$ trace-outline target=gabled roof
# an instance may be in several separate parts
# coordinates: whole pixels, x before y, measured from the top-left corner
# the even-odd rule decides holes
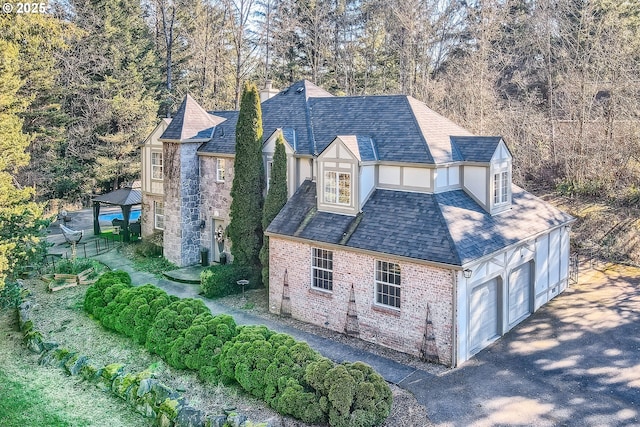
[[[462,190],[436,194],[418,193],[376,189],[356,217],[316,211],[316,183],[306,180],[268,227],[267,233],[301,238],[321,243],[326,243],[441,264],[459,266],[556,227],[572,222],[573,218],[514,185],[512,209],[499,215],[492,216],[484,210]]]
[[[462,156],[461,160],[476,162],[490,162],[502,138],[499,136],[466,136],[451,136],[451,141],[458,149]]]
[[[373,161],[377,160],[377,153],[373,141],[370,137],[351,135],[338,135],[336,139],[340,140],[353,154],[359,161]],[[325,150],[329,147],[328,145]]]
[[[207,113],[189,94],[187,94],[171,122],[159,139],[164,141],[181,142],[204,142],[211,139],[215,126],[224,121],[224,118]]]

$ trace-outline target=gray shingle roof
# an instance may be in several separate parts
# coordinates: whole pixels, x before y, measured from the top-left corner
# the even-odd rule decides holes
[[[296,135],[297,152],[304,154],[313,154],[314,150],[312,129],[309,125],[309,117],[308,102],[310,98],[316,99],[331,98],[334,96],[308,81],[304,80],[295,83],[275,96],[267,100],[261,104],[262,110],[263,127],[265,137],[272,134],[276,129],[283,128],[295,129]]]
[[[322,151],[334,140],[337,135],[355,135],[372,138],[375,142],[379,159],[383,161],[391,161],[425,163],[434,163],[406,96],[366,96],[364,97],[342,97],[309,99],[309,105],[311,122],[318,152]]]
[[[357,136],[358,147],[362,160],[374,160],[434,164],[462,161],[488,161],[495,150],[500,137],[476,137],[463,128],[430,109],[423,103],[411,97],[402,95],[378,96],[336,97],[305,80],[298,82],[262,103],[263,135],[266,140],[277,129],[282,129],[286,139],[298,154],[314,155],[320,153],[339,135]],[[203,144],[199,152],[235,154],[235,129],[238,113],[233,111],[211,113],[221,120],[210,143]]]
[[[223,121],[223,118],[207,113],[188,93],[168,126],[159,139],[164,140],[186,142],[204,142],[211,138],[215,126]]]
[[[512,208],[502,213],[492,216],[484,210],[462,190],[440,193],[435,196],[460,259],[463,264],[483,256],[488,255],[524,239],[531,237],[550,229],[572,222],[574,218],[513,184],[512,189]]]
[[[341,140],[360,161],[373,161],[377,160],[377,154],[374,142],[370,137],[349,135],[338,135],[337,138]]]
[[[198,153],[232,154],[235,154],[235,144],[236,126],[238,118],[238,111],[218,111],[211,113],[226,120],[216,126],[215,131],[211,139],[199,147]]]
[[[508,211],[492,217],[462,190],[436,194],[416,193],[377,189],[368,200],[358,217],[316,211],[316,184],[306,180],[266,230],[270,233],[298,237],[314,241],[335,244],[342,244],[347,247],[367,250],[437,263],[461,266],[480,257],[491,254],[550,229],[574,221],[571,216],[560,211],[516,186],[513,186],[513,208]]]
[[[491,159],[499,143],[503,139],[499,136],[451,136],[451,141],[458,149],[461,154],[461,160],[479,162],[490,162]]]

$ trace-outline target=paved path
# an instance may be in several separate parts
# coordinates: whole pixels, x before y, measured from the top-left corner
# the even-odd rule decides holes
[[[132,266],[130,261],[117,253],[117,251],[112,251],[93,257],[113,269],[119,269],[127,272],[131,275],[133,283],[137,285],[151,283],[163,289],[168,293],[183,298],[201,298],[214,315],[225,313],[233,316],[237,324],[262,324],[273,330],[289,334],[298,340],[306,341],[313,348],[325,356],[339,363],[345,361],[361,361],[370,365],[389,382],[397,384],[409,376],[427,378],[432,376],[426,372],[407,366],[386,358],[325,338],[287,326],[279,322],[266,319],[224,305],[214,300],[206,299],[199,295],[199,289],[198,285],[178,283],[156,277],[152,274],[135,270]]]

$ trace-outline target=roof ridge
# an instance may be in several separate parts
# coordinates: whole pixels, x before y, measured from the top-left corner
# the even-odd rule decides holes
[[[445,234],[456,258],[457,265],[462,265],[462,258],[457,246],[451,234],[451,230],[442,212],[442,206],[440,202],[440,193],[433,193],[435,204],[436,202],[437,207],[436,211],[442,223],[444,224]],[[464,191],[464,190],[458,190],[460,191]],[[457,190],[453,190],[454,191],[459,191]]]
[[[416,127],[419,135],[423,142],[427,153],[431,160],[431,163],[435,164],[436,163],[435,159],[424,134],[421,127],[419,122],[416,116],[416,113],[409,99],[416,99],[408,95],[404,95],[403,98],[407,104],[411,113],[411,116]]]
[[[342,238],[338,244],[342,245],[346,245],[362,220],[364,216],[364,212],[360,211],[354,218],[350,223]]]
[[[316,212],[317,212],[317,208],[318,207],[314,206],[306,213],[304,218],[301,222],[299,226],[293,234],[293,236],[299,236],[313,218]]]

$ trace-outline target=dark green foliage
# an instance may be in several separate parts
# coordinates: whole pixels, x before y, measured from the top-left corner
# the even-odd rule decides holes
[[[4,287],[0,287],[0,309],[10,307],[17,307],[21,302],[21,293],[19,284],[16,282],[7,282]]]
[[[216,368],[223,344],[234,336],[236,332],[236,325],[232,316],[224,315],[212,316],[208,311],[198,315],[187,329],[173,343],[166,357],[168,362],[173,366],[181,369],[188,368],[198,371],[203,368]],[[207,373],[211,376],[211,372],[207,369]]]
[[[164,356],[168,363],[172,364],[172,361],[168,359],[169,353],[174,343],[191,325],[196,316],[202,313],[209,312],[209,310],[201,300],[193,299],[180,299],[170,304],[159,312],[152,324],[148,332],[145,346],[150,352]],[[174,365],[179,365],[184,362],[174,359]]]
[[[291,336],[273,332],[263,326],[246,326],[240,328],[237,336],[223,347],[220,363],[221,379],[227,383],[236,381],[247,391],[253,395],[263,399],[271,406],[283,414],[290,415],[311,423],[320,422],[325,418],[315,393],[303,381],[305,370],[310,362],[317,360],[322,357],[305,343],[295,341]]]
[[[115,330],[134,339],[137,343],[145,344],[147,333],[157,314],[175,300],[175,297],[172,298],[162,290],[152,285],[148,284],[140,287],[123,289],[103,310],[101,320],[103,325],[109,329]]]
[[[279,135],[276,141],[268,192],[266,197],[263,211],[262,222],[263,230],[266,230],[270,223],[277,215],[286,203],[288,198],[287,179],[286,171],[287,167],[287,160],[282,135]],[[269,239],[265,235],[263,245],[260,252],[260,259],[262,267],[262,283],[268,287],[269,271]]]
[[[204,295],[208,298],[215,298],[242,292],[242,287],[237,284],[239,280],[244,279],[249,280],[249,284],[244,289],[252,289],[260,286],[260,278],[259,271],[254,268],[234,263],[234,264],[217,265],[209,267],[201,272],[201,287]]]
[[[262,243],[263,232],[261,219],[262,219],[264,179],[264,169],[262,155],[262,123],[260,102],[257,88],[252,84],[245,84],[240,106],[239,116],[236,129],[236,151],[234,165],[234,175],[231,193],[232,200],[230,208],[230,222],[228,232],[232,243],[231,250],[235,262],[241,265],[256,267],[260,266],[259,253]]]
[[[151,285],[131,288],[129,276],[122,272],[107,272],[86,292],[85,307],[107,327],[134,338],[138,342],[144,342],[147,350],[162,356],[169,365],[181,369],[193,369],[204,380],[210,382],[238,383],[244,390],[261,399],[281,414],[290,415],[311,424],[326,422],[335,427],[370,427],[379,424],[389,415],[392,399],[391,392],[384,379],[369,366],[359,362],[337,365],[323,357],[306,343],[297,341],[287,334],[277,333],[264,326],[237,326],[233,318],[227,315],[213,316],[201,300],[193,299],[180,300]]]
[[[329,416],[329,425],[340,427],[370,426],[379,425],[389,414],[392,402],[392,394],[385,380],[369,366],[361,362],[351,363],[345,363],[335,366],[327,358],[308,365],[304,379],[322,396],[320,402],[323,409]]]
[[[92,285],[86,291],[84,303],[84,310],[100,319],[104,309],[120,290],[131,287],[131,279],[128,273],[118,270],[114,271],[109,271],[105,273]],[[110,289],[116,285],[118,285],[117,289]]]

